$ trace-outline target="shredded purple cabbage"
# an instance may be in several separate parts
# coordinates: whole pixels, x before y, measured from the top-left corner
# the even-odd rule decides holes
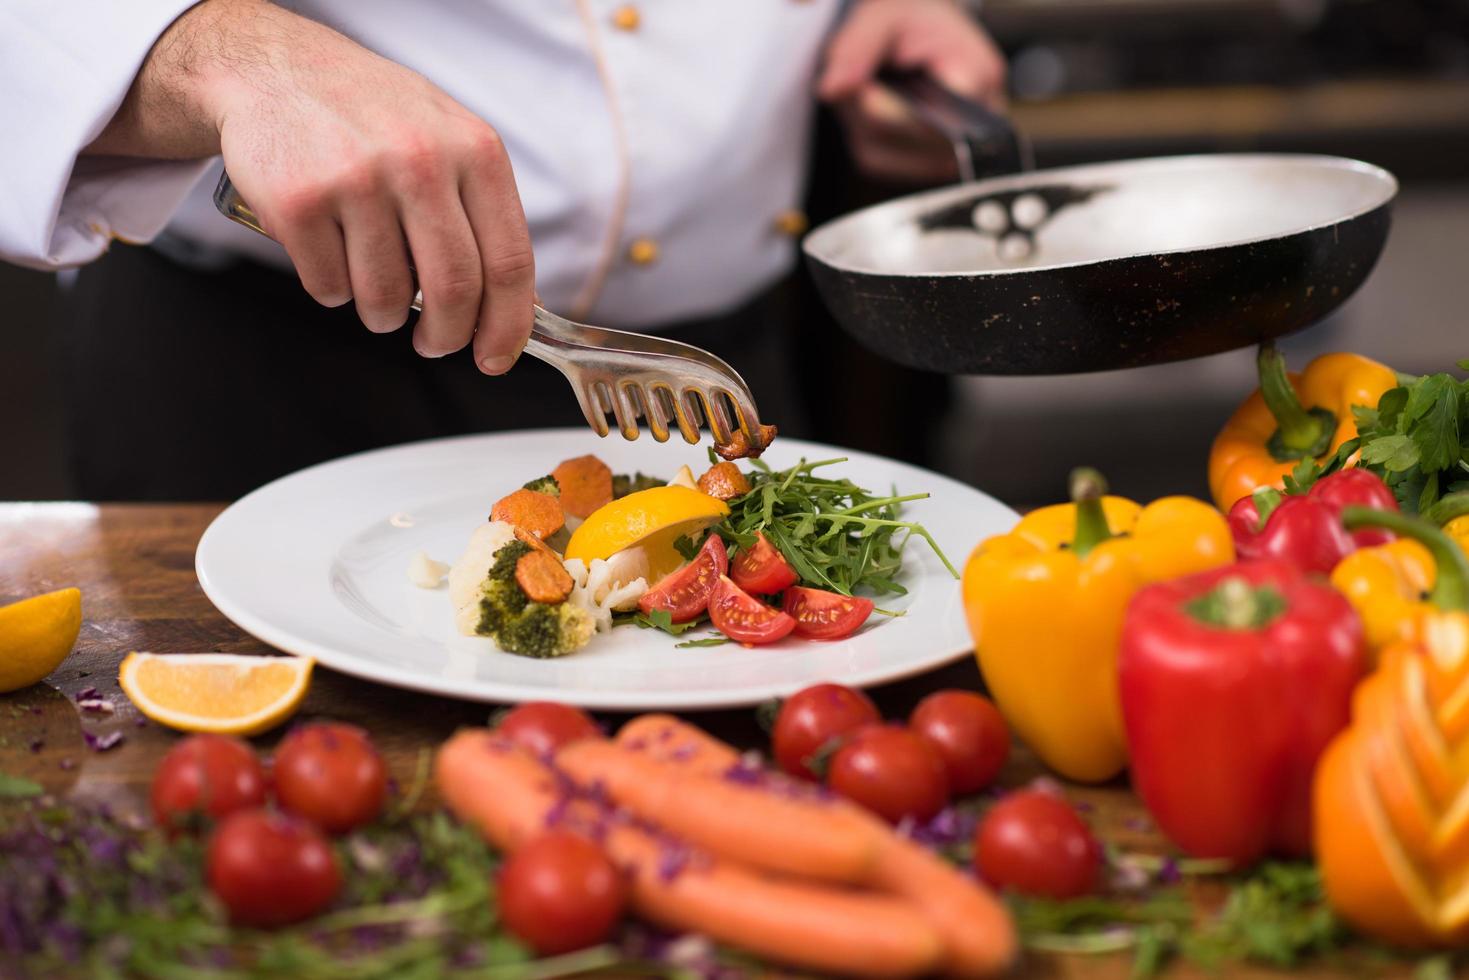
[[[44,746],[45,743],[43,738],[39,737],[35,737],[29,741],[28,746],[30,752],[35,753],[39,753]]]
[[[116,708],[109,699],[102,697],[93,697],[85,699],[78,699],[77,704],[78,708],[84,712],[96,714],[112,714]]]
[[[115,730],[99,736],[87,731],[83,731],[83,738],[88,747],[96,752],[105,752],[114,748],[124,741],[125,737],[121,731]]]
[[[95,698],[99,696],[98,690],[93,686],[89,686],[79,691],[74,695],[74,699],[78,702]]]

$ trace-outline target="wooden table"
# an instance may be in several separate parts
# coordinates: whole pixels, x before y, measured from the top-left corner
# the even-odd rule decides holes
[[[178,736],[140,717],[117,686],[117,666],[128,651],[267,653],[271,650],[226,620],[205,597],[194,574],[194,547],[221,505],[138,505],[0,504],[0,604],[54,589],[77,585],[83,592],[84,625],[74,653],[41,685],[0,697],[0,772],[32,778],[58,797],[79,801],[101,799],[123,813],[145,811],[147,789],[155,764]],[[458,727],[484,724],[493,707],[387,688],[319,667],[299,717],[331,717],[369,729],[400,785],[408,785],[423,750],[435,747]],[[1072,798],[1090,807],[1088,817],[1102,838],[1133,851],[1166,852],[1136,798],[1120,782],[1104,787],[1072,787]],[[888,718],[906,713],[924,694],[945,687],[978,688],[981,679],[971,659],[926,675],[875,690],[874,697]],[[1128,958],[1032,956],[1022,972],[1027,976],[1126,977]],[[753,747],[765,744],[751,710],[692,713],[689,718],[738,745]],[[93,686],[117,706],[111,716],[83,715],[75,705],[76,693]],[[1005,785],[1021,785],[1041,772],[1034,760],[1020,751],[1002,776]],[[125,741],[104,753],[87,748],[82,731],[100,735],[120,730]],[[1217,903],[1219,891],[1204,885],[1196,890],[1201,909]],[[255,740],[268,750],[280,735],[278,731]],[[1270,976],[1268,971],[1240,970],[1230,976]],[[1206,975],[1182,966],[1170,975]]]

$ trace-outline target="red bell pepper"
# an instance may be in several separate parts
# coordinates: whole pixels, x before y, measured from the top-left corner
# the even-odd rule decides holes
[[[1394,535],[1377,528],[1348,532],[1341,526],[1341,513],[1346,506],[1365,506],[1377,509],[1399,510],[1392,492],[1380,478],[1366,470],[1350,469],[1329,475],[1315,483],[1306,494],[1287,496],[1272,488],[1262,488],[1236,502],[1227,516],[1240,560],[1275,558],[1287,560],[1306,570],[1328,575],[1338,562],[1356,548],[1386,543]]]
[[[1362,625],[1347,599],[1291,562],[1272,560],[1240,563],[1147,587],[1134,596],[1124,620],[1119,657],[1119,690],[1135,788],[1163,832],[1189,854],[1247,864],[1269,853],[1309,854],[1312,773],[1319,755],[1349,720],[1351,692],[1367,666]]]

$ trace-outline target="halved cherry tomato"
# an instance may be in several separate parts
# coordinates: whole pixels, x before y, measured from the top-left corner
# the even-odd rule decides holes
[[[646,615],[656,610],[668,611],[673,623],[693,621],[707,609],[717,581],[728,571],[728,557],[722,538],[711,532],[692,562],[666,576],[647,591],[639,601],[639,610]]]
[[[810,765],[813,758],[829,745],[834,749],[837,740],[861,728],[881,721],[880,713],[871,700],[861,692],[839,684],[823,683],[804,688],[782,702],[772,732],[772,751],[781,769],[790,775],[816,780],[820,776]]]
[[[935,816],[948,803],[949,795],[946,770],[942,759],[932,747],[908,729],[892,725],[876,724],[863,728],[845,742],[832,758],[828,774],[828,785],[831,790],[858,803],[895,824],[906,817],[925,822]]]
[[[520,704],[506,713],[495,727],[496,731],[539,756],[547,758],[569,742],[602,737],[602,733],[591,718],[581,710],[561,703],[540,701]]]
[[[795,634],[804,638],[830,640],[843,638],[849,635],[865,622],[875,606],[871,600],[817,589],[793,586],[785,590],[782,602],[783,609],[795,619]]]
[[[797,583],[799,576],[776,547],[771,544],[761,532],[757,531],[755,544],[749,548],[740,550],[731,563],[730,576],[739,587],[752,594],[763,595],[774,595]]]
[[[983,879],[997,888],[1013,890],[1022,894],[1060,900],[1081,897],[1097,889],[1103,858],[1102,846],[1072,806],[1056,794],[1044,790],[1026,789],[1008,794],[991,808],[977,829],[975,839],[975,867]]]
[[[606,940],[622,916],[626,902],[626,882],[600,846],[583,837],[565,830],[551,830],[530,839],[505,861],[498,878],[498,909],[507,929],[542,955],[554,955],[572,951]]]
[[[930,694],[921,701],[910,716],[909,727],[935,749],[944,760],[949,775],[951,790],[958,794],[975,793],[991,784],[1004,766],[1010,750],[1009,731],[997,708],[983,696],[969,691],[947,690]]]
[[[709,615],[713,625],[728,637],[738,642],[758,645],[778,641],[791,633],[796,624],[794,618],[784,612],[766,605],[745,592],[727,576],[721,575],[708,602]]]

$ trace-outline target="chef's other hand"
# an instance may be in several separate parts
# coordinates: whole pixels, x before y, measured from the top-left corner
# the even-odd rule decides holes
[[[957,179],[957,164],[948,142],[913,116],[896,96],[873,79],[880,67],[887,65],[903,69],[921,69],[954,92],[982,102],[997,110],[1004,108],[1005,60],[998,48],[961,5],[951,0],[860,0],[830,41],[818,85],[818,96],[835,105],[845,126],[850,147],[858,166],[871,176],[904,183],[942,183]]]
[[[407,322],[416,272],[424,307],[412,339],[421,355],[439,357],[472,344],[476,361],[487,374],[503,373],[516,359],[531,331],[535,276],[529,234],[509,159],[496,131],[418,74],[377,55],[329,28],[260,0],[204,0],[175,22],[154,46],[117,115],[87,152],[181,158],[222,154],[231,179],[269,234],[285,247],[307,291],[324,306],[338,306],[354,299],[361,321],[373,332],[391,332]]]

